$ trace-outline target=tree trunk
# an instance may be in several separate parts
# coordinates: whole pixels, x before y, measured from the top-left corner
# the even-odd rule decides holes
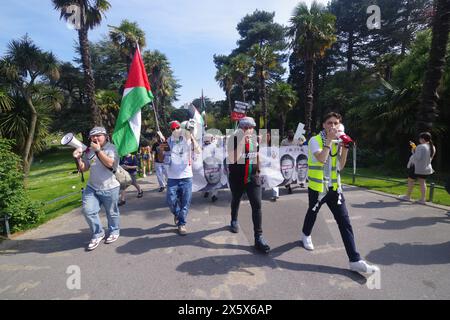
[[[405,24],[401,38],[401,57],[404,57],[406,53],[406,48],[408,47],[409,43],[410,31],[408,30],[408,26],[410,18],[411,13],[411,9],[409,1],[406,2],[405,20]]]
[[[102,125],[102,121],[95,98],[95,86],[93,74],[92,70],[88,38],[88,28],[83,24],[81,28],[78,33],[81,52],[82,65],[84,72],[85,87],[87,100],[88,105],[91,111],[91,118],[92,126],[98,126]],[[84,21],[84,17],[82,16],[80,21]],[[83,10],[81,10],[81,15],[83,15]]]
[[[31,111],[31,120],[29,129],[27,139],[24,150],[23,157],[23,163],[25,178],[27,178],[28,177],[31,166],[31,161],[32,157],[31,156],[32,152],[31,150],[36,128],[37,118],[37,113],[35,108],[32,102],[31,97],[26,94],[25,97],[27,103]]]
[[[348,36],[348,40],[347,59],[347,71],[350,72],[352,71],[353,62],[354,50],[354,38],[353,31],[351,31]]]
[[[280,117],[281,119],[281,123],[280,127],[281,130],[280,135],[282,140],[284,136],[285,126],[286,118],[286,114],[282,113],[281,113]]]
[[[308,136],[311,134],[312,113],[313,107],[313,92],[314,86],[313,82],[314,72],[314,63],[313,59],[309,59],[307,58],[305,62],[305,130]]]
[[[437,117],[437,102],[439,98],[437,90],[443,74],[445,62],[446,48],[448,40],[450,28],[450,0],[437,0],[436,13],[434,17],[432,31],[432,40],[430,52],[430,56],[422,90],[421,103],[416,119],[417,119],[417,128],[419,132],[426,131],[430,131]]]
[[[229,115],[231,118],[232,109],[231,94],[231,89],[227,90],[226,96],[227,96],[229,111]]]
[[[261,98],[262,106],[263,110],[264,126],[265,129],[268,129],[268,110],[266,92],[266,87],[265,80],[263,74],[263,70],[261,70],[260,82]]]

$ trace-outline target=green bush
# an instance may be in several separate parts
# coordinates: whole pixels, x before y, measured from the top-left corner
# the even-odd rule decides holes
[[[21,160],[16,154],[12,152],[12,141],[0,138],[0,215],[4,216],[6,214],[10,216],[9,224],[12,232],[23,230],[28,226],[37,223],[43,216],[42,205],[31,200],[25,192],[24,183],[24,177],[21,165]]]

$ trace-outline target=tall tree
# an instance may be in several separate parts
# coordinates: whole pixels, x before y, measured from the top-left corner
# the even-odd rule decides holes
[[[95,98],[95,86],[94,77],[92,71],[90,54],[88,36],[88,31],[101,24],[103,14],[112,6],[107,0],[52,0],[54,7],[54,9],[61,12],[60,18],[69,19],[73,16],[73,12],[68,12],[70,7],[74,5],[78,7],[79,19],[79,27],[78,31],[79,43],[81,51],[82,65],[85,77],[86,93],[87,103],[91,110],[92,122],[93,125],[98,125],[102,124],[102,120]]]
[[[228,62],[227,64],[222,64],[219,68],[216,73],[215,80],[219,83],[220,87],[224,90],[226,94],[226,98],[228,102],[228,111],[229,116],[231,116],[232,110],[231,91],[233,87],[234,84],[233,71]]]
[[[241,38],[237,41],[238,48],[234,50],[233,55],[240,53],[245,53],[249,51],[252,46],[256,44],[263,45],[269,45],[273,47],[275,51],[286,49],[286,44],[284,36],[285,32],[283,26],[274,22],[275,13],[257,10],[256,10],[251,14],[246,15],[237,25],[237,30]]]
[[[152,51],[144,51],[143,58],[154,96],[153,105],[155,107],[161,121],[160,124],[164,133],[168,134],[168,118],[170,111],[171,103],[177,100],[177,91],[180,86],[174,76],[168,59],[166,55],[158,50]]]
[[[38,113],[36,105],[37,98],[42,91],[37,82],[43,78],[54,79],[59,79],[58,61],[52,53],[43,51],[33,43],[33,42],[27,35],[19,40],[14,40],[10,42],[5,56],[0,63],[2,76],[6,78],[10,85],[12,90],[17,92],[27,105],[30,119],[27,129],[27,133],[26,140],[23,147],[22,154],[25,175],[28,175],[30,169],[32,157],[32,145],[35,137],[36,127],[38,120]]]
[[[435,11],[432,28],[432,40],[428,65],[424,81],[421,97],[421,103],[419,111],[417,115],[417,127],[418,131],[430,131],[437,117],[437,102],[439,98],[437,90],[443,74],[444,69],[446,52],[450,29],[450,0],[435,0]]]
[[[283,82],[276,82],[271,89],[271,94],[270,99],[271,103],[274,107],[276,114],[280,115],[281,123],[281,129],[280,136],[283,137],[285,129],[287,115],[290,110],[294,107],[298,99],[296,94],[291,85],[287,83]]]
[[[320,59],[324,56],[327,49],[331,47],[336,40],[335,31],[335,23],[336,17],[325,10],[323,6],[314,1],[309,9],[305,3],[301,3],[294,9],[294,13],[290,20],[290,26],[288,32],[289,37],[292,39],[291,44],[293,51],[300,59],[304,60],[305,66],[305,97],[306,101],[305,114],[305,130],[309,135],[311,132],[312,113],[314,102],[313,103],[314,81],[314,64],[316,60]]]
[[[131,63],[137,43],[142,50],[146,46],[145,33],[138,25],[137,22],[131,22],[125,19],[121,23],[118,27],[113,26],[109,26],[110,30],[109,34],[110,38],[113,43],[119,50],[127,66],[127,70],[129,70]]]
[[[232,70],[234,81],[240,88],[242,97],[241,98],[244,103],[246,100],[245,90],[245,86],[248,81],[250,73],[252,66],[252,59],[247,55],[241,53],[231,58],[230,65]]]
[[[271,46],[264,46],[256,44],[251,47],[249,54],[253,59],[255,75],[258,80],[259,88],[260,104],[262,108],[264,121],[263,127],[267,129],[268,123],[268,115],[267,86],[266,82],[270,79],[271,71],[273,71],[280,68],[279,61],[277,56]]]
[[[366,15],[367,1],[355,0],[332,0],[328,6],[330,12],[336,16],[336,21],[337,43],[339,49],[343,51],[342,56],[346,62],[346,71],[351,72],[353,67],[360,64],[365,55],[363,50],[367,45],[366,32],[367,34],[366,19]]]

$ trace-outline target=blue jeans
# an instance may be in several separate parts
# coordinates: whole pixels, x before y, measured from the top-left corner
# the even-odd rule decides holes
[[[167,203],[172,213],[177,217],[178,221],[178,226],[185,225],[191,201],[192,195],[192,178],[186,178],[184,179],[168,179],[167,192],[166,197]]]
[[[98,238],[104,236],[104,231],[99,216],[99,212],[102,204],[104,206],[108,222],[108,230],[110,235],[114,234],[119,235],[120,230],[119,227],[119,221],[120,215],[118,206],[119,192],[120,187],[108,190],[95,190],[89,186],[87,186],[82,195],[82,211],[92,233],[92,238]]]

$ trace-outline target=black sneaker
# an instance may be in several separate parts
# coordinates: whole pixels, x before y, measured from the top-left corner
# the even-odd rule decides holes
[[[143,191],[141,190],[142,191],[138,192],[137,198],[142,198],[143,196]]]
[[[212,196],[211,200],[213,203],[217,201],[218,200],[217,196],[213,195],[215,196]]]
[[[238,233],[239,231],[239,225],[237,221],[233,220],[232,219],[230,226],[230,231],[234,233]]]
[[[124,201],[120,201],[118,202],[118,206],[122,206],[126,204],[126,203],[125,199]]]
[[[209,192],[205,192],[204,194],[204,198],[208,198],[209,196]]]
[[[158,192],[163,192],[165,189],[165,187],[160,187]]]
[[[288,190],[288,194],[292,194],[293,193],[292,190],[291,186],[289,184]]]
[[[257,250],[265,254],[269,253],[270,249],[270,247],[265,241],[262,236],[258,236],[260,237],[255,238],[255,246],[256,250]]]

